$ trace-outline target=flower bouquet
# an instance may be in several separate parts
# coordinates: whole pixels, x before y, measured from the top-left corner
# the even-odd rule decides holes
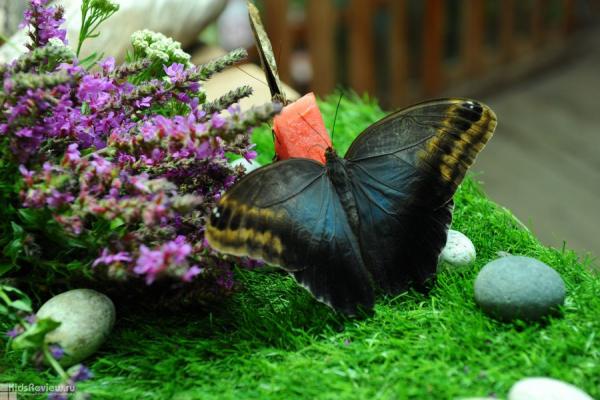
[[[54,359],[50,350],[43,342],[44,334],[53,328],[53,324],[28,317],[32,310],[29,294],[41,299],[61,289],[76,286],[96,287],[120,299],[142,298],[148,295],[169,300],[169,304],[202,304],[222,297],[233,291],[232,262],[211,251],[204,238],[205,221],[218,198],[244,173],[243,167],[231,167],[230,157],[256,158],[250,139],[251,129],[269,120],[281,107],[271,103],[242,112],[236,102],[252,92],[246,85],[208,102],[201,82],[245,57],[245,50],[237,50],[202,66],[193,66],[179,44],[157,33],[146,31],[134,33],[126,62],[121,65],[95,54],[80,60],[77,55],[85,39],[100,34],[99,26],[119,8],[109,0],[82,0],[82,22],[78,44],[66,44],[61,7],[47,7],[48,0],[30,0],[23,24],[29,28],[29,51],[10,63],[0,65],[0,204],[0,313],[16,324],[13,343],[36,358]],[[62,376],[72,378],[57,366]]]

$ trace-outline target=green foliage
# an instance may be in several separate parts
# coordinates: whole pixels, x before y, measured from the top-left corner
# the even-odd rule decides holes
[[[85,40],[99,36],[97,29],[101,24],[116,12],[118,11],[119,5],[110,0],[82,0],[81,11],[82,17],[82,21],[80,29],[76,54],[79,56],[81,48]],[[99,57],[93,55],[82,61],[83,62],[88,62],[88,64],[93,64]]]
[[[45,335],[60,326],[60,322],[55,321],[49,318],[45,318],[43,319],[39,319],[26,330],[26,331],[15,338],[12,343],[12,348],[15,350],[36,350],[44,346]]]
[[[428,297],[411,291],[395,297],[379,297],[374,316],[362,320],[344,319],[317,302],[289,276],[264,270],[236,272],[243,289],[224,307],[207,314],[142,312],[119,303],[119,318],[115,331],[90,365],[95,374],[95,379],[80,386],[96,399],[188,399],[453,399],[463,397],[495,395],[503,399],[514,381],[526,376],[549,376],[575,384],[596,398],[600,397],[600,296],[600,278],[591,271],[591,259],[579,257],[569,250],[546,248],[506,210],[486,199],[478,183],[471,177],[466,180],[457,193],[454,227],[473,239],[479,257],[473,265],[459,270],[444,267]],[[560,317],[553,318],[543,324],[501,323],[486,317],[473,300],[473,281],[484,264],[497,257],[498,250],[535,257],[556,269],[565,281],[569,295]],[[383,114],[372,102],[349,97],[343,100],[336,125],[335,142],[341,154],[356,135]],[[4,381],[23,383],[47,383],[54,379],[46,372],[16,367],[18,354],[10,350],[0,362]],[[335,96],[321,103],[327,126],[331,126],[337,100]],[[264,152],[269,145],[270,127],[256,132],[259,151]],[[268,153],[262,161],[271,161]]]

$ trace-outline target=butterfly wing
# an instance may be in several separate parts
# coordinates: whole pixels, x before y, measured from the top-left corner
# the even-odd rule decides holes
[[[244,177],[225,194],[212,214],[206,230],[206,236],[211,246],[222,252],[239,256],[249,256],[279,266],[292,273],[298,282],[305,287],[319,300],[346,314],[355,315],[359,306],[369,309],[373,307],[374,299],[370,276],[363,263],[358,242],[351,229],[339,200],[322,164],[306,159],[289,159],[256,170]]]
[[[266,79],[273,99],[277,99],[285,104],[286,102],[285,94],[280,80],[274,55],[270,41],[262,23],[258,9],[251,2],[247,2],[248,7],[250,22],[253,32],[258,52],[262,67],[265,72]]]
[[[364,260],[376,284],[388,293],[397,293],[405,289],[411,283],[419,287],[435,274],[439,253],[445,244],[452,215],[452,197],[468,169],[492,135],[496,125],[496,117],[492,110],[479,102],[463,99],[442,99],[419,104],[392,114],[366,129],[353,143],[345,156],[359,213],[360,225],[359,239]]]

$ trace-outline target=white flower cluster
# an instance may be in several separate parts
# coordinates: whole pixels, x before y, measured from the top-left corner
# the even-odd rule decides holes
[[[190,66],[190,55],[183,51],[179,42],[167,37],[161,33],[155,32],[147,29],[132,33],[131,40],[135,54],[144,55],[151,60],[157,60],[165,63],[169,62],[177,62]]]

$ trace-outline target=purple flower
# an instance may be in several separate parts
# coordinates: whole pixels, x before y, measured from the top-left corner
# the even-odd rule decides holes
[[[186,74],[184,70],[184,65],[179,63],[173,63],[170,67],[163,66],[163,70],[170,79],[170,82],[174,84],[179,82],[183,82],[186,78]]]
[[[110,254],[107,248],[103,249],[100,257],[99,257],[93,262],[92,267],[95,267],[100,264],[104,264],[109,266],[116,263],[127,263],[133,261],[129,253],[122,251],[115,254]]]
[[[45,7],[49,0],[30,0],[29,8],[24,13],[24,20],[20,26],[24,27],[28,25],[33,28],[32,33],[35,47],[43,47],[53,38],[57,38],[67,45],[66,34],[66,30],[58,28],[65,21],[62,18],[62,10],[55,7]]]
[[[192,246],[186,242],[186,238],[180,234],[175,240],[165,243],[159,249],[151,250],[143,244],[140,248],[140,255],[133,270],[136,274],[145,275],[147,284],[151,284],[156,279],[158,275],[166,271],[170,268],[175,269],[180,266],[187,266],[187,257],[192,253]],[[201,272],[191,267],[189,275],[189,279]]]
[[[24,128],[20,129],[14,134],[18,137],[26,138],[30,138],[33,136],[33,132],[32,129],[28,128]]]
[[[49,350],[53,358],[57,359],[57,360],[62,358],[63,357],[65,353],[64,349],[60,346],[56,344],[54,344],[49,346]]]
[[[80,153],[78,149],[78,145],[77,143],[73,143],[69,145],[65,154],[65,159],[64,157],[65,162],[70,163],[68,164],[73,164],[77,163],[80,159]]]
[[[82,364],[79,364],[78,368],[72,373],[70,378],[73,382],[77,382],[87,380],[94,376],[93,375],[89,368],[88,368]]]
[[[55,189],[53,189],[50,194],[50,195],[46,197],[46,204],[51,208],[55,209],[59,208],[65,204],[72,202],[76,198],[72,194],[68,193],[62,193]]]
[[[37,316],[34,314],[30,314],[25,317],[25,321],[30,324],[35,324],[37,321]]]
[[[14,338],[18,336],[24,332],[24,327],[20,325],[17,325],[10,330],[6,332],[6,335],[11,338]]]
[[[213,128],[218,129],[224,127],[226,123],[226,119],[223,117],[218,113],[214,113],[211,118],[211,124]]]
[[[47,399],[50,400],[68,400],[68,393],[62,392],[51,392],[50,394],[49,392]]]
[[[78,98],[83,102],[87,102],[92,109],[99,109],[106,105],[111,99],[112,94],[116,91],[116,87],[108,78],[100,77],[96,77],[92,75],[85,75],[82,79],[77,92]]]
[[[194,277],[201,273],[202,273],[202,269],[196,265],[194,265],[187,270],[182,277],[182,281],[188,282],[192,281]]]
[[[164,263],[163,253],[159,250],[152,250],[144,245],[140,245],[140,255],[133,270],[137,274],[146,276],[146,283],[151,284],[155,280],[157,275],[167,267]]]
[[[109,57],[99,63],[99,65],[102,69],[105,75],[107,75],[113,72],[115,68],[115,61],[114,57]]]
[[[152,97],[147,96],[140,99],[135,100],[134,105],[136,108],[140,109],[145,108],[149,108],[151,105]]]

